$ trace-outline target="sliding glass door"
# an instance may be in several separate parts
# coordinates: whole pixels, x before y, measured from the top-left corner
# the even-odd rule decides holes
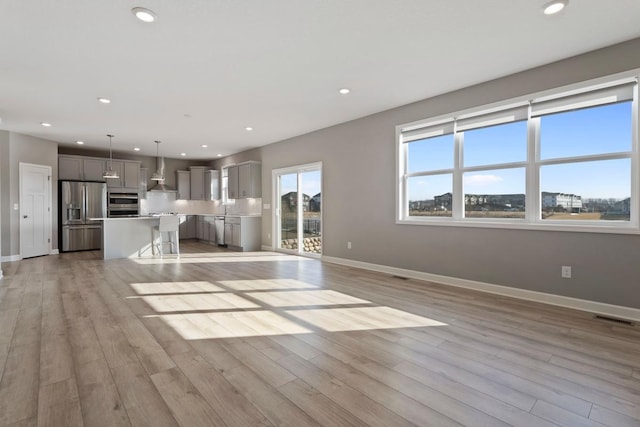
[[[322,211],[321,197],[322,193],[322,172],[320,163],[311,164],[276,170],[273,171],[274,192],[275,198],[274,203],[275,247],[280,250],[300,254],[319,256],[322,252],[322,229],[321,225]]]

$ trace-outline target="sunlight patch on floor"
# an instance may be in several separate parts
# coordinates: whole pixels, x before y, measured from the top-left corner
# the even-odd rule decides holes
[[[138,295],[161,294],[175,294],[201,292],[215,292],[226,291],[226,289],[222,288],[207,281],[194,281],[190,282],[164,282],[142,283],[132,283],[130,285]]]
[[[447,324],[435,320],[371,302],[342,292],[318,287],[296,279],[260,279],[247,280],[176,282],[132,283],[131,287],[138,294],[126,298],[143,300],[156,314],[144,317],[159,318],[185,339],[190,340],[311,333],[321,331],[329,332],[442,326]]]
[[[187,340],[213,339],[220,338],[230,338],[311,333],[312,331],[276,313],[267,310],[263,311],[238,312],[216,313],[200,313],[157,315],[152,317],[158,317],[171,327],[182,337]]]
[[[298,291],[255,292],[246,293],[247,296],[273,307],[308,306],[336,305],[357,304],[370,304],[370,301],[365,300],[347,295],[343,293],[331,290],[320,290]]]
[[[209,311],[236,309],[240,309],[259,308],[260,306],[238,295],[230,293],[205,293],[201,294],[165,295],[157,296],[140,296],[153,310],[159,313],[168,312]]]
[[[334,308],[303,310],[288,310],[286,313],[324,330],[333,332],[338,331],[381,329],[416,327],[442,326],[447,324],[435,320],[415,315],[399,310],[384,306],[380,307]]]
[[[317,289],[319,286],[312,285],[305,282],[294,279],[260,279],[256,280],[243,280],[221,281],[216,281],[221,285],[236,291],[247,291],[270,290],[308,289]]]

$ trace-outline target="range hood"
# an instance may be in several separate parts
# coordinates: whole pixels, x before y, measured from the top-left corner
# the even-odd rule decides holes
[[[175,193],[178,191],[170,186],[164,184],[165,179],[157,181],[156,185],[149,189],[148,191],[153,192],[166,192]],[[164,177],[165,175],[165,166],[163,157],[157,157],[157,173]]]

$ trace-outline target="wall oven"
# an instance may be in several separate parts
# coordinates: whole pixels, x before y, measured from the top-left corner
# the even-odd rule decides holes
[[[108,202],[107,209],[108,217],[112,218],[117,217],[137,217],[139,214],[139,208],[138,193],[108,192]]]

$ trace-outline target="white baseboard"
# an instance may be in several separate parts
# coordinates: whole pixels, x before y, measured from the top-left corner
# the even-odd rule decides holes
[[[322,260],[327,262],[405,277],[422,280],[479,291],[558,306],[579,310],[612,317],[640,322],[640,309],[580,299],[499,285],[416,271],[334,257],[323,256]]]
[[[9,262],[18,261],[22,259],[21,255],[11,255],[9,256],[4,256],[0,257],[0,261],[3,262]]]
[[[261,248],[262,251],[273,251],[273,247],[271,246],[262,245]]]
[[[50,251],[50,255],[55,255],[59,254],[59,250],[57,249],[53,249]]]

